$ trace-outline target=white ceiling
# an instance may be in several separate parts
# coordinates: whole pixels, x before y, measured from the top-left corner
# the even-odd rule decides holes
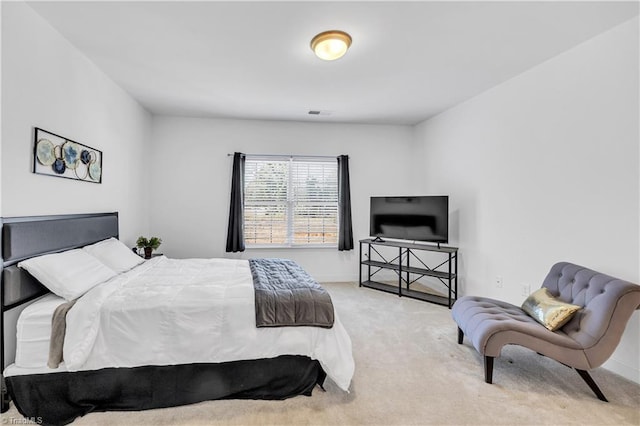
[[[34,9],[108,75],[154,114],[261,119],[375,123],[414,124],[482,92],[602,32],[638,15],[638,2],[247,2],[178,2],[28,2]],[[317,33],[329,29],[341,29],[353,36],[353,46],[343,58],[330,63],[317,59],[309,48],[310,39]],[[331,115],[309,116],[308,110],[327,110]]]

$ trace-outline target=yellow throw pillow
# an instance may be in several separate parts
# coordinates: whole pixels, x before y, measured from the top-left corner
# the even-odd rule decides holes
[[[566,303],[554,298],[547,288],[543,287],[532,293],[525,301],[522,305],[522,309],[531,317],[551,331],[554,331],[566,324],[581,307],[581,306]]]

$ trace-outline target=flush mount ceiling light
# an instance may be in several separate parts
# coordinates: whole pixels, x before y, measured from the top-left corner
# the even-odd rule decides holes
[[[311,41],[311,48],[320,59],[327,60],[335,60],[343,56],[351,45],[352,39],[350,35],[345,32],[337,30],[332,30],[317,34]]]

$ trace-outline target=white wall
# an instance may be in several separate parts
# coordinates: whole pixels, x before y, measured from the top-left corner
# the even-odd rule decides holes
[[[148,194],[145,174],[148,164],[147,143],[150,137],[151,115],[84,56],[26,4],[2,2],[2,129],[1,216],[41,215],[112,211],[120,211],[120,236],[128,245],[133,245],[136,236],[148,231]],[[33,129],[37,126],[103,151],[103,184],[97,184],[32,174]]]
[[[3,217],[116,211],[120,212],[120,238],[129,245],[133,245],[137,235],[148,232],[149,198],[146,179],[148,144],[151,128],[151,116],[145,110],[29,7],[25,3],[2,2],[1,57],[2,73],[0,171],[0,212]],[[103,151],[103,184],[95,184],[32,174],[33,127],[40,127]],[[4,321],[5,333],[15,332],[17,317],[22,308],[17,308],[7,314]],[[5,348],[5,365],[13,361],[15,352],[15,342],[9,338]]]
[[[225,254],[232,158],[226,155],[235,151],[251,154],[281,154],[336,155],[345,154],[350,155],[350,169],[354,241],[368,236],[369,197],[373,195],[400,195],[414,192],[407,175],[411,157],[412,129],[406,126],[352,125],[167,117],[155,117],[153,125],[153,149],[150,159],[152,166],[151,233],[163,238],[162,252],[172,257],[210,257],[239,256]],[[358,260],[357,249],[350,252],[340,252],[336,249],[247,249],[240,257],[286,257],[297,261],[319,281],[357,280]]]
[[[522,283],[538,288],[552,263],[565,259],[634,282],[640,282],[639,169],[638,19],[636,18],[580,45],[496,87],[417,126],[415,132],[417,163],[424,165],[423,190],[451,194],[453,239],[461,248],[462,293],[491,296],[519,304],[524,300]],[[640,383],[640,312],[635,312],[620,345],[606,367]],[[495,286],[496,276],[504,277],[503,288]]]

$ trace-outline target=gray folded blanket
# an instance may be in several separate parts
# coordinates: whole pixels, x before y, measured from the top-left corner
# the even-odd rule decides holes
[[[63,348],[66,329],[66,317],[69,310],[73,307],[77,300],[75,300],[59,305],[54,312],[52,319],[52,324],[49,354],[47,365],[48,367],[53,369],[58,367],[63,360]]]
[[[334,321],[334,309],[330,296],[326,290],[322,287],[303,269],[293,261],[285,259],[249,259],[253,279],[255,295],[256,327],[306,326],[313,326],[325,328],[332,328]]]

